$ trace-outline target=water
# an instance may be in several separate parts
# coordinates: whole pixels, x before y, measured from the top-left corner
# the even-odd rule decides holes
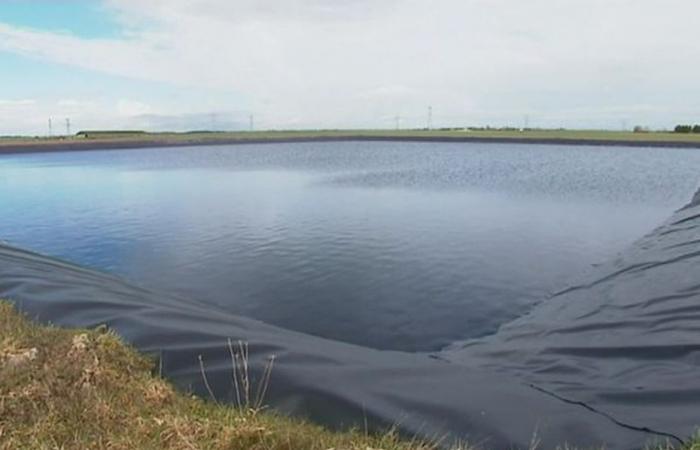
[[[233,312],[306,333],[377,348],[416,351],[436,350],[453,342],[494,332],[499,325],[525,313],[530,307],[589,267],[606,259],[652,229],[690,199],[697,186],[700,152],[689,150],[427,143],[356,143],[348,142],[204,147],[0,156],[0,240],[126,277],[135,283],[222,306]]]

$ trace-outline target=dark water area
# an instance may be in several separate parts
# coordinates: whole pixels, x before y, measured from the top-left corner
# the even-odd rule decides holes
[[[537,145],[349,142],[200,147],[0,156],[0,240],[125,277],[134,283],[187,297],[289,329],[374,348],[413,351],[434,351],[457,341],[491,334],[592,265],[610,258],[666,219],[695,192],[700,156],[698,150],[541,146]]]

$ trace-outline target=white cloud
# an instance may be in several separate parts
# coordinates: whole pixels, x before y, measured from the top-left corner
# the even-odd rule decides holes
[[[125,116],[136,116],[148,114],[152,113],[152,107],[149,105],[138,101],[126,99],[120,99],[117,103],[117,110],[120,115]]]
[[[8,109],[13,108],[24,107],[34,105],[36,102],[36,100],[30,99],[10,100],[4,99],[0,99],[0,108]]]
[[[91,101],[87,101],[76,99],[62,99],[57,102],[57,105],[61,107],[81,109],[88,108],[94,106],[95,102]]]
[[[434,107],[436,124],[501,123],[519,121],[528,113],[534,125],[568,125],[596,123],[617,127],[620,120],[667,125],[682,116],[700,114],[700,108],[689,101],[700,94],[696,81],[700,72],[700,46],[696,42],[700,3],[690,0],[530,0],[389,0],[385,1],[295,0],[284,2],[269,0],[109,0],[107,4],[127,30],[120,39],[84,39],[69,35],[41,32],[0,24],[0,49],[102,72],[196,88],[216,89],[243,94],[261,126],[290,127],[392,126],[395,114],[402,114],[404,126],[423,125],[428,104]],[[135,115],[153,112],[149,99],[137,99],[117,107],[120,115]]]

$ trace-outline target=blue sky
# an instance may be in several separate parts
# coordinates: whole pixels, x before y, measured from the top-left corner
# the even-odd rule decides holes
[[[75,130],[79,128],[119,128],[136,126],[155,129],[163,127],[180,130],[193,128],[235,128],[248,126],[248,112],[240,109],[240,97],[226,90],[210,89],[160,81],[147,80],[137,77],[121,76],[54,61],[40,56],[19,52],[0,51],[0,135],[26,134],[39,135],[47,133],[49,116],[56,123],[63,124],[66,117],[71,117]],[[0,4],[0,22],[17,28],[91,40],[120,39],[125,31],[115,16],[115,12],[101,2],[92,0],[75,0],[59,1],[3,0]],[[9,121],[22,114],[30,114],[34,117],[20,118],[14,125]],[[130,116],[144,116],[140,120]],[[13,105],[16,111],[8,111]],[[150,105],[159,105],[156,110]],[[181,115],[183,120],[174,120]]]
[[[176,115],[216,115],[214,124],[218,128],[242,128],[247,126],[247,112],[235,109],[240,102],[239,96],[230,93],[174,84],[113,75],[0,51],[0,83],[2,95],[0,95],[0,119],[12,119],[9,110],[3,118],[3,102],[18,104],[18,114],[28,113],[32,115],[14,125],[5,120],[0,120],[0,135],[28,134],[39,135],[47,133],[48,118],[52,117],[55,123],[62,123],[66,117],[71,117],[75,132],[79,128],[138,128],[186,130],[192,128],[212,128],[210,119],[203,124],[201,118],[195,123],[188,124],[186,120],[175,122],[167,116]],[[130,116],[165,116],[163,117],[142,117],[139,121]],[[149,105],[158,105],[158,109],[152,109]],[[22,106],[30,101],[34,104]]]
[[[57,32],[66,32],[86,38],[108,38],[120,35],[121,28],[108,9],[101,2],[93,0],[3,0],[0,5],[0,21],[18,26]]]
[[[700,3],[690,0],[529,0],[443,0],[437,3],[424,0],[291,0],[284,2],[273,0],[0,0],[0,134],[45,134],[48,117],[71,118],[78,128],[192,129],[207,125],[229,129],[246,128],[251,113],[260,128],[392,128],[398,115],[403,127],[425,127],[428,106],[432,106],[435,126],[494,125],[521,126],[528,116],[530,126],[615,129],[636,124],[665,129],[679,122],[700,122],[700,84],[700,47],[696,42]]]

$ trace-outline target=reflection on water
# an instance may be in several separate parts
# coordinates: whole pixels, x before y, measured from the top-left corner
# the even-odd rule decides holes
[[[501,324],[527,311],[531,305],[589,266],[607,258],[655,226],[690,198],[696,187],[700,152],[688,150],[419,143],[361,143],[256,145],[0,156],[0,240],[122,275],[139,284],[218,304],[235,312],[292,329],[377,348],[419,351],[438,349],[454,341],[491,333]]]

